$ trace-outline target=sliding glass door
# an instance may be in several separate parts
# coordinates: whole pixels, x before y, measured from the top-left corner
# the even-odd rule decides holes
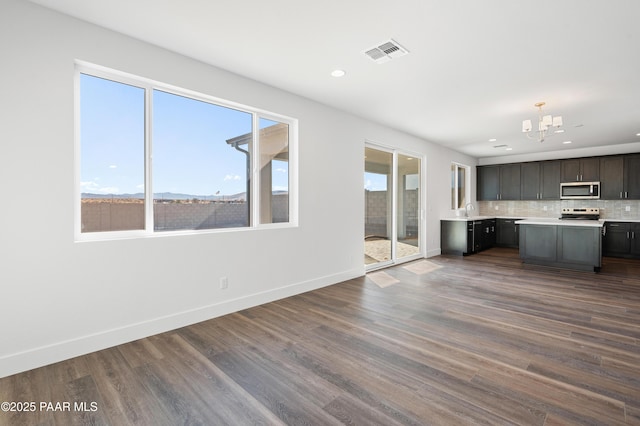
[[[365,148],[365,173],[364,177],[365,187],[365,224],[364,259],[367,269],[372,269],[417,258],[422,256],[421,236],[422,224],[422,199],[421,172],[422,162],[419,156],[411,155],[390,149],[369,146]]]
[[[420,158],[400,153],[397,153],[397,183],[396,190],[397,194],[396,205],[396,226],[397,232],[395,244],[396,244],[396,259],[412,258],[420,254],[420,234],[421,210],[420,203],[421,175],[420,170],[421,162]]]
[[[393,153],[366,147],[365,152],[365,246],[365,265],[390,264],[392,259],[392,216],[391,212],[393,188]]]

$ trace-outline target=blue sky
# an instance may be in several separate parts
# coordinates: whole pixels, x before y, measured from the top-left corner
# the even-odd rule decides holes
[[[373,173],[369,172],[365,172],[364,182],[364,186],[365,190],[374,191],[387,191],[387,175],[383,174]],[[419,174],[414,174],[401,177],[406,180],[405,186],[407,190],[413,190],[419,188]]]
[[[368,172],[365,172],[365,179],[364,186],[365,190],[376,191],[387,191],[387,175]]]
[[[165,192],[182,193],[197,195],[231,195],[246,191],[246,156],[228,144],[226,140],[251,132],[252,118],[250,113],[219,106],[160,91],[153,90],[153,118],[152,133],[153,155],[153,193]],[[144,193],[144,89],[86,75],[81,73],[80,107],[81,125],[81,192],[104,194]],[[287,162],[273,161],[273,189],[287,189]],[[261,118],[260,127],[267,127],[276,123]],[[247,144],[240,147],[246,150]]]

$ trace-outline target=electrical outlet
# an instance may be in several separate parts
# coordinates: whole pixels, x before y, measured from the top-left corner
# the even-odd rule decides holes
[[[495,207],[495,210],[499,210],[499,206],[497,204]]]
[[[626,212],[630,212],[631,210],[631,206],[625,206],[625,210]]]
[[[227,289],[228,287],[228,278],[226,277],[221,277],[220,280],[220,289]]]
[[[547,211],[548,209],[548,207],[547,206],[543,206],[543,211]]]

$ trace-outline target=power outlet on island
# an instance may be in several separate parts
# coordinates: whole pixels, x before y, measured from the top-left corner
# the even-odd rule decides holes
[[[626,212],[630,212],[631,210],[631,206],[625,206],[625,210]]]
[[[225,275],[225,277],[221,277],[220,280],[219,285],[220,283],[220,289],[227,289],[228,287],[228,279]]]

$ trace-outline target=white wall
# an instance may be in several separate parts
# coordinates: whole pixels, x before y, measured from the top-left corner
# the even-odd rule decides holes
[[[439,217],[449,214],[449,167],[451,160],[475,166],[474,159],[242,77],[20,0],[0,0],[0,39],[2,92],[0,98],[0,185],[2,196],[0,213],[1,311],[0,377],[337,282],[363,274],[363,149],[365,139],[424,153],[427,158],[427,253],[439,254]],[[74,242],[74,109],[73,79],[75,59],[94,63],[299,119],[300,219],[298,228],[247,231],[81,243]],[[229,288],[221,291],[217,286],[220,276],[229,277]],[[333,200],[334,209],[315,200]]]

